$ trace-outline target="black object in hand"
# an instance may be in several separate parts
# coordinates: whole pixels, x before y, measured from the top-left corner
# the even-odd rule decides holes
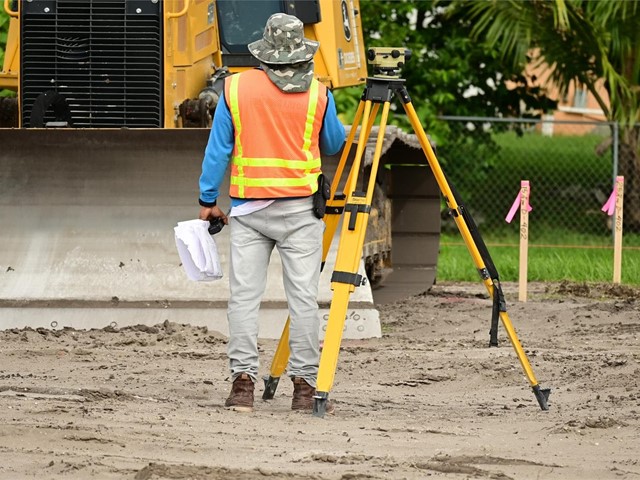
[[[210,224],[208,228],[208,232],[212,235],[219,233],[222,229],[224,225],[222,218],[218,217],[215,218],[209,221]]]

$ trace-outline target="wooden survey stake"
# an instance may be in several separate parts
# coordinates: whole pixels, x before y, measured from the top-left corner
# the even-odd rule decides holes
[[[520,202],[520,240],[519,263],[519,301],[527,302],[527,287],[528,265],[528,250],[529,228],[529,196],[530,192],[529,181],[521,181]]]
[[[613,278],[613,283],[617,284],[621,283],[622,244],[623,230],[623,214],[624,192],[624,177],[619,175],[616,180],[615,212],[614,235],[614,255]]]

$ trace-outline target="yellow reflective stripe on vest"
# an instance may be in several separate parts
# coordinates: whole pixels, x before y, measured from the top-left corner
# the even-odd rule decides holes
[[[288,187],[305,186],[309,185],[313,182],[316,181],[317,173],[309,174],[301,178],[250,178],[235,176],[231,176],[231,183],[239,186],[240,190],[244,187]]]
[[[234,123],[236,154],[238,158],[242,158],[243,152],[241,139],[242,125],[240,118],[240,111],[238,101],[239,75],[233,75],[231,78],[229,90],[230,96],[229,103],[230,107],[230,111]],[[238,164],[238,173],[243,176],[242,166]],[[239,193],[242,198],[244,195],[243,187],[241,185]]]
[[[240,136],[242,132],[242,125],[240,117],[240,111],[238,101],[239,75],[234,75],[231,77],[230,90],[230,99],[229,99],[231,114],[234,122],[235,132],[235,143],[237,150],[237,155],[242,158],[242,145],[240,141]]]
[[[301,160],[288,160],[277,158],[234,158],[233,163],[240,168],[245,166],[256,167],[276,167],[301,170],[310,170],[321,167],[321,159]]]
[[[313,158],[310,148],[314,124],[318,101],[319,82],[315,79],[313,79],[309,91],[309,103],[307,112],[304,136],[304,142],[302,148],[308,160],[312,160]]]

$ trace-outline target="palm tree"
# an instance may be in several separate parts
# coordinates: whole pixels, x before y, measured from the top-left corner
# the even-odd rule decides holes
[[[474,24],[473,35],[486,41],[499,50],[504,61],[523,68],[528,64],[536,66],[546,64],[550,74],[550,79],[565,95],[572,82],[581,87],[587,88],[596,99],[609,121],[620,123],[619,171],[625,178],[625,222],[635,230],[640,228],[640,129],[638,125],[640,118],[640,0],[458,0],[455,4],[456,10],[465,12],[465,18]],[[600,94],[595,83],[603,81],[609,101]]]

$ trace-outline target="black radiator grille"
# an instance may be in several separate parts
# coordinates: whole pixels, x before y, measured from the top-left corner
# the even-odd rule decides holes
[[[29,126],[34,102],[45,92],[54,91],[61,95],[70,107],[72,126],[77,128],[138,127],[162,127],[163,88],[162,79],[162,33],[161,2],[152,0],[34,0],[22,4],[21,60],[22,64],[21,88],[22,118],[24,126]],[[44,122],[56,120],[52,109],[48,109]]]

